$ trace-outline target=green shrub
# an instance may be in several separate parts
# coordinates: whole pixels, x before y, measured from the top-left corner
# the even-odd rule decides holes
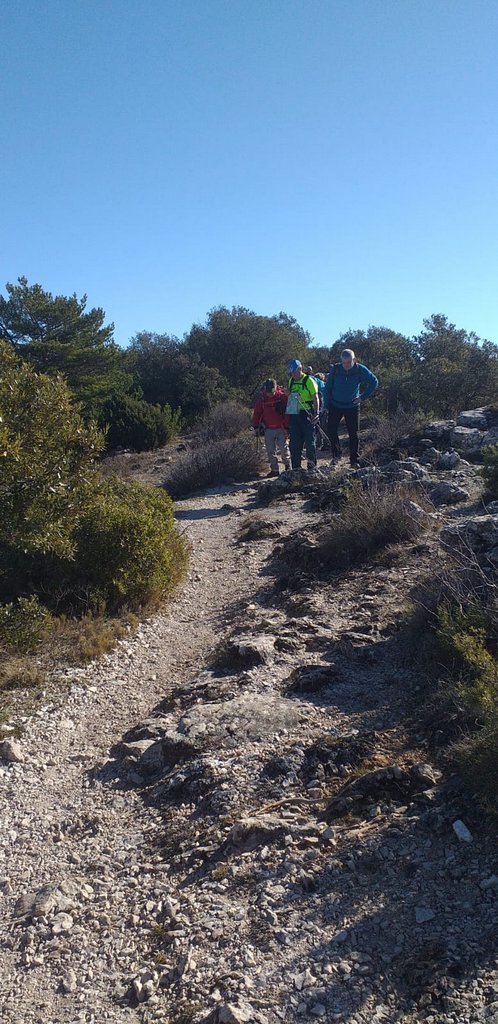
[[[169,594],[184,571],[187,554],[186,545],[174,525],[172,500],[162,491],[149,489],[135,483],[125,483],[116,479],[109,479],[100,483],[81,517],[74,534],[75,555],[71,573],[75,589],[85,594],[88,607],[95,610],[139,607],[156,603],[165,595]]]
[[[496,706],[498,695],[498,663],[490,648],[493,642],[491,635],[490,624],[484,608],[475,607],[465,610],[457,607],[452,608],[447,604],[441,604],[437,610],[438,625],[436,636],[445,667],[450,672],[455,688],[466,705],[483,720]]]
[[[261,454],[256,448],[254,438],[249,434],[241,434],[236,437],[217,441],[194,448],[172,464],[162,485],[173,498],[179,498],[195,491],[233,481],[244,481],[256,475],[262,469]]]
[[[51,378],[37,373],[14,354],[11,346],[0,340],[0,544],[13,551],[53,553],[59,556],[69,556],[72,549],[71,534],[91,483],[93,463],[103,445],[103,438],[94,426],[85,427],[67,386],[62,378]]]
[[[487,492],[490,497],[494,499],[498,499],[498,444],[483,447],[482,451],[484,464],[481,471],[486,487]]]
[[[483,808],[494,816],[498,817],[498,717],[496,713],[487,720],[484,727],[455,746],[452,751],[455,762],[467,786],[472,793],[476,795]]]
[[[107,447],[111,449],[119,447],[130,448],[138,452],[155,449],[168,443],[181,427],[181,414],[179,410],[174,413],[168,404],[163,408],[129,396],[120,397],[118,396],[105,401],[98,423],[103,429],[107,429]]]
[[[321,532],[318,539],[318,548],[322,561],[329,566],[343,566],[370,556],[386,546],[416,539],[428,525],[428,521],[421,512],[416,510],[406,489],[396,484],[375,483],[364,488],[359,481],[354,481],[346,490],[340,514],[332,517],[327,525]]]
[[[0,606],[0,647],[9,650],[17,650],[26,652],[32,650],[43,637],[51,628],[52,618],[48,610],[42,606],[36,596],[32,595]]]

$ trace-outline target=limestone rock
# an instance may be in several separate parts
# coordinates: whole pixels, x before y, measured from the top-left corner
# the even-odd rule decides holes
[[[448,481],[439,481],[439,482],[427,485],[430,497],[434,505],[438,506],[457,503],[468,500],[470,496],[467,491],[455,484]]]
[[[456,424],[459,426],[469,428],[476,428],[480,430],[487,430],[488,424],[488,420],[483,407],[478,409],[462,411],[457,417]]]
[[[458,450],[473,451],[478,450],[481,446],[483,442],[483,434],[479,429],[457,426],[451,430],[450,438],[452,446]]]
[[[234,657],[243,665],[253,665],[264,664],[271,660],[275,653],[275,637],[266,635],[258,636],[249,634],[235,637],[229,642],[227,650],[228,655]]]
[[[473,516],[463,522],[445,527],[440,534],[441,543],[450,548],[457,549],[461,548],[474,551],[478,557],[482,556],[486,557],[488,553],[498,546],[498,514],[487,514],[480,516]]]

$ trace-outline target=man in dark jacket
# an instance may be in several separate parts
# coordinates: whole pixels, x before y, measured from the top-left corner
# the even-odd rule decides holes
[[[263,424],[266,449],[270,465],[270,477],[279,476],[279,468],[278,453],[279,451],[286,470],[291,469],[291,460],[287,436],[289,421],[285,412],[287,396],[283,388],[279,387],[274,379],[268,379],[263,386],[255,403],[252,421],[253,426],[257,431]]]
[[[358,437],[360,413],[360,403],[372,395],[378,386],[378,379],[365,365],[356,362],[354,350],[345,348],[341,354],[340,363],[331,366],[324,392],[324,407],[328,412],[328,431],[333,458],[339,457],[341,453],[338,431],[339,422],[344,417],[349,438],[350,463],[352,467],[358,467]],[[359,390],[364,384],[364,391]]]

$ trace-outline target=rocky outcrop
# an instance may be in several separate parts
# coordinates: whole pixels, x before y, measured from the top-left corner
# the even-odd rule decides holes
[[[460,552],[466,551],[475,555],[481,564],[498,566],[498,514],[485,514],[483,515],[470,517],[463,522],[446,526],[441,532],[441,543],[446,547]]]

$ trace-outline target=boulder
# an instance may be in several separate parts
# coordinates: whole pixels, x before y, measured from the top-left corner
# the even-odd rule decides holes
[[[474,516],[461,523],[447,526],[441,532],[440,537],[441,543],[447,547],[455,549],[471,549],[479,557],[483,557],[487,560],[498,545],[498,514],[486,514],[481,516]]]
[[[478,409],[462,411],[457,417],[456,424],[458,426],[469,428],[476,428],[480,430],[487,430],[488,424],[487,417],[483,408]]]
[[[234,637],[230,640],[227,646],[227,655],[235,660],[241,665],[247,667],[268,663],[275,655],[275,637],[267,635],[257,636],[250,634],[245,634]]]
[[[437,465],[440,470],[452,470],[461,463],[461,459],[458,453],[453,449],[441,453]]]
[[[430,446],[424,449],[419,458],[420,465],[438,465],[440,457],[441,454],[439,450],[432,446],[432,443]]]
[[[390,462],[383,470],[383,474],[388,478],[403,481],[418,480],[427,476],[427,472],[419,462],[411,457],[403,460],[395,461]]]
[[[424,428],[424,436],[434,442],[445,444],[449,442],[451,430],[456,426],[455,420],[442,420],[440,421],[434,421],[425,425]]]
[[[483,432],[475,428],[471,428],[460,426],[455,426],[450,433],[450,438],[452,446],[458,450],[475,451],[479,449],[483,442]]]
[[[460,503],[458,502],[469,500],[470,496],[467,491],[455,484],[448,481],[440,481],[440,482],[428,484],[427,487],[432,502],[437,506]]]

